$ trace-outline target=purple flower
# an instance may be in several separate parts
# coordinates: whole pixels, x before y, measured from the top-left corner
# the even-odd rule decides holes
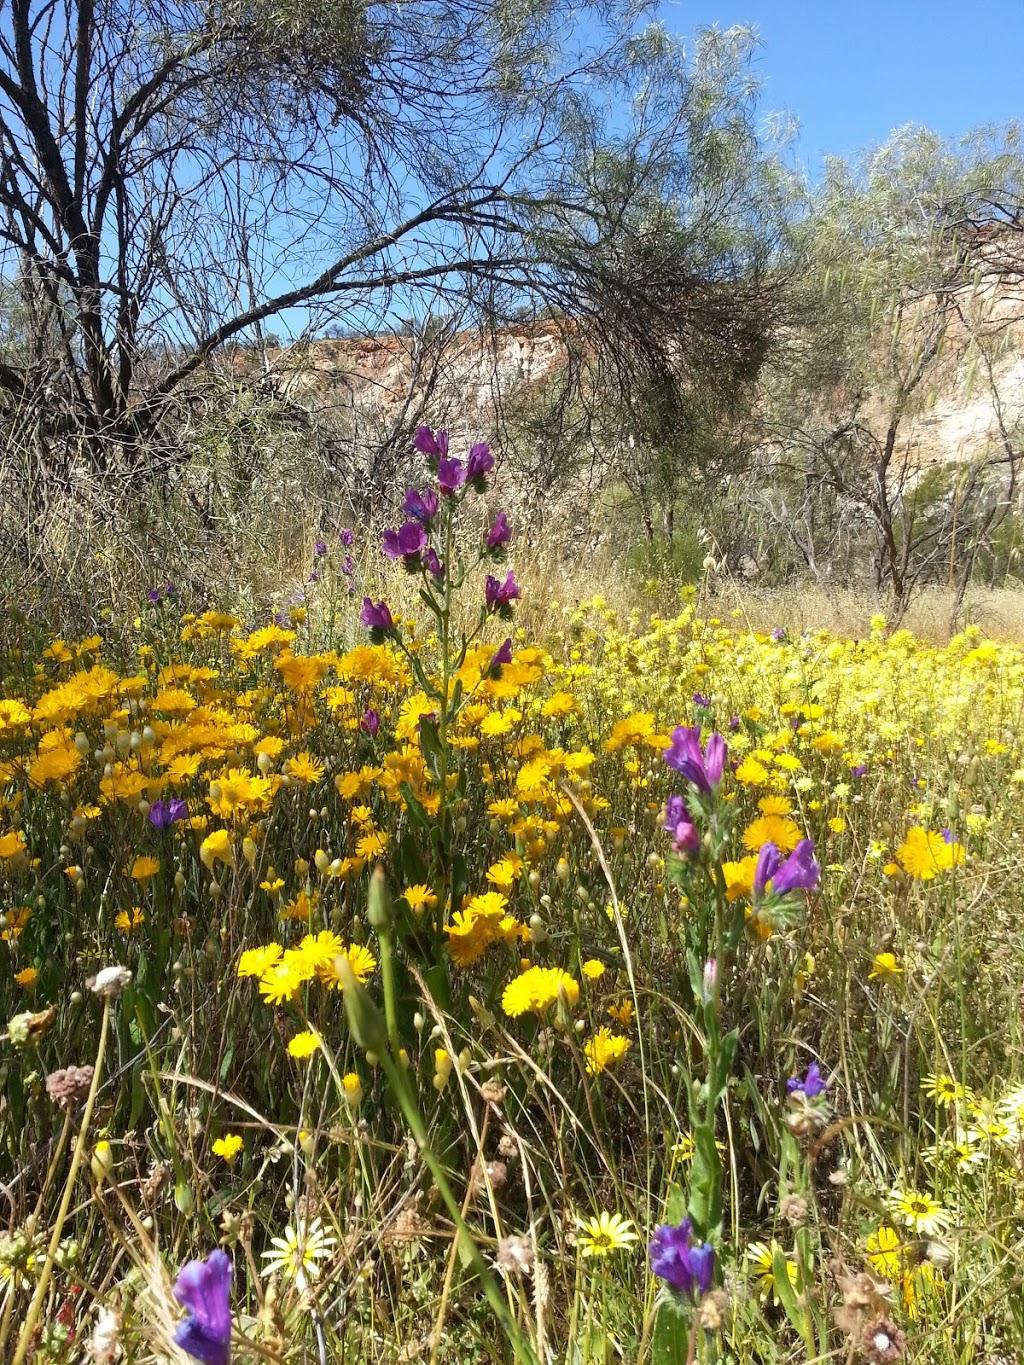
[[[413,443],[416,450],[429,456],[446,456],[448,449],[448,432],[443,430],[439,431],[435,435],[429,425],[419,425]]]
[[[685,778],[702,791],[709,793],[720,783],[726,756],[726,747],[721,736],[714,732],[708,739],[705,753],[701,749],[701,726],[677,727],[672,734],[672,745],[662,753],[664,760],[668,766],[681,773]]]
[[[383,531],[383,548],[388,558],[394,560],[401,558],[409,560],[420,554],[427,545],[427,537],[423,525],[414,520],[404,523],[398,531],[388,530]]]
[[[430,489],[420,492],[413,488],[408,488],[402,505],[402,509],[408,517],[427,525],[436,517],[439,509],[439,502],[437,494],[434,490]]]
[[[345,554],[342,566],[342,572],[347,576],[351,576],[354,572],[354,562],[353,557],[349,554]]]
[[[380,721],[379,713],[373,708],[367,708],[359,723],[359,729],[372,737],[378,733]]]
[[[813,1061],[809,1066],[805,1077],[795,1076],[788,1079],[786,1085],[787,1095],[802,1092],[807,1099],[812,1099],[828,1092],[827,1084],[823,1078],[817,1061]]]
[[[394,630],[394,622],[389,609],[385,602],[381,601],[374,605],[369,597],[364,597],[363,606],[360,616],[361,623],[372,630],[387,632]]]
[[[698,830],[693,822],[682,796],[674,795],[669,798],[666,806],[664,831],[672,836],[674,850],[679,853],[696,851],[700,845],[700,838]]]
[[[479,491],[480,486],[486,475],[494,469],[495,462],[487,443],[480,443],[472,445],[466,471],[466,478],[468,482],[476,483]]]
[[[786,860],[770,875],[774,893],[781,895],[797,889],[812,890],[817,886],[820,876],[820,865],[814,857],[814,842],[809,839],[802,839]]]
[[[437,468],[438,486],[442,494],[450,495],[463,485],[466,479],[466,473],[462,462],[455,458],[444,458],[439,461]]]
[[[729,719],[728,726],[730,730],[735,731],[739,729],[741,722],[739,716],[734,715]]]
[[[512,645],[511,638],[507,638],[504,642],[492,657],[488,666],[488,671],[499,669],[502,665],[512,664]]]
[[[312,582],[318,582],[320,578],[320,575],[318,571],[314,569],[310,574],[307,581]]]
[[[183,1266],[173,1287],[174,1298],[186,1308],[186,1316],[175,1331],[174,1340],[185,1352],[207,1365],[228,1365],[231,1327],[230,1296],[232,1265],[230,1258],[224,1251],[217,1249],[205,1261],[191,1260]]]
[[[163,593],[161,588],[155,588],[147,591],[147,597],[150,602],[154,604],[159,603],[162,599]]]
[[[486,545],[488,550],[496,550],[507,544],[511,536],[511,529],[508,524],[505,512],[500,512],[487,537]]]
[[[314,545],[314,554],[319,557],[321,557],[326,554],[328,548],[325,542],[318,539]]]
[[[766,842],[759,850],[753,881],[753,888],[756,896],[760,896],[764,891],[767,884],[775,875],[779,868],[781,861],[781,856],[776,845],[771,842]]]
[[[692,1224],[688,1217],[678,1226],[663,1224],[657,1227],[649,1245],[652,1272],[681,1293],[698,1298],[710,1290],[714,1273],[714,1249],[709,1243],[696,1243],[692,1241]]]
[[[709,708],[711,704],[711,699],[698,691],[695,691],[692,699],[695,705],[701,708]]]
[[[354,535],[352,529],[344,528],[339,533],[339,538],[343,547],[347,548],[351,548],[354,542]]]
[[[421,560],[423,565],[438,584],[442,581],[444,574],[444,567],[439,559],[435,550],[433,547],[428,546],[421,556]]]
[[[172,824],[187,817],[187,802],[183,799],[175,798],[169,801],[157,800],[151,804],[147,818],[154,828],[161,831],[168,829]]]
[[[943,840],[947,845],[951,845],[954,841],[954,835],[952,829],[948,828],[941,829],[941,836]]]
[[[503,584],[492,575],[487,575],[485,582],[485,598],[487,610],[495,612],[505,617],[511,614],[511,602],[520,597],[520,589],[515,580],[514,573],[510,569]]]
[[[775,627],[770,634],[773,641],[778,642],[786,639],[787,633],[785,627]]]
[[[866,764],[861,764],[851,767],[851,775],[857,778],[862,778],[866,775],[868,770]]]

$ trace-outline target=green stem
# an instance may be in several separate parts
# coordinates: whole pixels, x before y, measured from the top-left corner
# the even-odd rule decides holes
[[[70,1206],[75,1184],[86,1150],[86,1140],[99,1083],[105,1052],[110,1010],[110,997],[104,999],[100,1038],[92,1079],[66,1185],[47,1251],[45,1262],[22,1329],[11,1365],[24,1365],[51,1277],[63,1228]]]

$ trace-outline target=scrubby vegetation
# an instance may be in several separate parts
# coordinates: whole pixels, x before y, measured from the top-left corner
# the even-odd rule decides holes
[[[386,596],[361,592],[352,537],[319,546],[311,601],[247,623],[221,608],[185,614],[162,576],[134,621],[86,638],[41,638],[27,620],[4,636],[0,698],[0,883],[3,899],[2,1190],[0,1358],[38,1360],[365,1361],[1014,1360],[1024,1347],[1022,958],[1019,907],[1024,651],[967,629],[939,648],[875,618],[863,638],[748,628],[738,608],[719,620],[703,588],[685,588],[668,614],[615,613],[601,597],[565,604],[536,640],[520,628],[515,525],[482,509],[494,462],[486,445],[450,452],[446,436],[421,427],[403,521],[380,541]]]

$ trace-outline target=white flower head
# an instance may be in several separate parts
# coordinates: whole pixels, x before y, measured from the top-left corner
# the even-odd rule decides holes
[[[101,969],[89,984],[92,991],[102,999],[116,999],[132,979],[132,972],[123,966],[117,964]]]

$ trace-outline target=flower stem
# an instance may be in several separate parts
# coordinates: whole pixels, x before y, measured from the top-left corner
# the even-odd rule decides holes
[[[100,1036],[93,1075],[63,1196],[53,1228],[42,1271],[20,1334],[16,1350],[11,1365],[24,1365],[52,1274],[63,1228],[70,1206],[75,1184],[86,1150],[86,1140],[100,1079],[105,1052],[110,1010],[110,997],[104,999]]]

